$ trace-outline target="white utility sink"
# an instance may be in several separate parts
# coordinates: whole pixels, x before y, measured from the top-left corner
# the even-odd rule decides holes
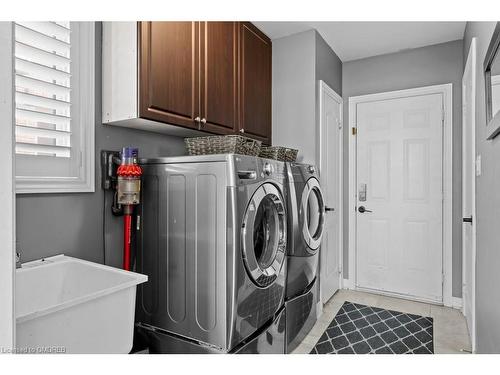
[[[135,306],[136,286],[147,281],[147,276],[110,267],[62,255],[56,256],[23,264],[22,268],[16,270],[16,316],[17,320],[16,347],[19,352],[34,353],[60,352],[71,353],[127,353],[132,349]]]

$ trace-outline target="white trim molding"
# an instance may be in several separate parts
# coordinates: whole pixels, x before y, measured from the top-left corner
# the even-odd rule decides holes
[[[471,41],[462,80],[462,149],[465,150],[470,147],[469,160],[465,159],[466,151],[462,156],[462,203],[463,217],[471,215],[473,219],[471,225],[471,259],[467,254],[467,241],[462,241],[462,296],[459,307],[466,317],[470,335],[472,352],[476,351],[476,280],[477,234],[476,187],[476,120],[475,116],[476,106],[476,95],[477,39],[475,36]],[[470,202],[469,212],[465,212],[466,203],[468,198],[465,194],[469,193],[472,198]],[[466,113],[472,113],[471,117],[470,130],[467,127]],[[472,168],[469,181],[465,180],[464,176],[469,176],[466,172],[468,167]],[[470,280],[467,279],[467,266],[469,266],[471,270]],[[465,238],[466,225],[462,226],[462,238]],[[453,307],[457,306],[458,298],[453,297]],[[470,192],[464,187],[471,182]],[[470,285],[471,294],[469,296],[466,289]],[[500,76],[496,76],[491,79],[498,79],[497,83],[500,83]],[[470,258],[472,264],[468,265],[467,262]],[[470,306],[471,311],[463,307]],[[466,100],[469,93],[470,99]],[[470,305],[468,300],[470,297]]]
[[[74,62],[75,66],[74,79],[78,81],[77,87],[72,93],[75,97],[75,101],[72,105],[74,109],[74,119],[72,114],[72,124],[76,124],[79,130],[74,153],[72,157],[76,166],[74,175],[70,174],[62,176],[38,174],[26,173],[16,170],[16,193],[61,193],[94,192],[95,188],[95,72],[95,22],[75,22],[79,25],[73,33],[76,40],[75,52],[76,57]]]
[[[495,138],[500,132],[500,111],[497,112],[492,114],[493,117],[487,125],[487,140],[491,140]],[[500,75],[495,75],[497,76],[491,76],[491,85],[494,86],[500,84]],[[471,50],[473,41],[471,41],[471,46],[469,50]]]
[[[463,305],[462,298],[456,297],[452,297],[452,305],[451,307],[455,309],[460,310],[462,313],[463,311]]]
[[[343,289],[348,289],[346,290],[354,289],[352,283],[351,284],[351,279],[347,278],[348,279],[344,278],[342,281]]]
[[[12,40],[13,28],[13,22],[0,22],[0,43],[2,50],[0,57],[0,103],[0,150],[2,150],[0,161],[0,166],[3,176],[0,180],[0,202],[2,202],[2,220],[0,226],[0,348],[7,352],[15,348],[16,325],[15,314],[15,206],[14,183],[14,127],[13,94],[14,90],[13,75],[13,44]]]
[[[443,294],[443,305],[452,307],[452,296],[452,176],[453,170],[452,159],[453,123],[452,114],[453,110],[452,101],[452,83],[379,93],[349,97],[349,129],[356,128],[356,108],[358,104],[368,102],[408,97],[419,95],[441,94],[443,98],[444,114],[443,147]],[[349,271],[349,279],[348,283],[352,289],[358,289],[356,285],[356,217],[355,211],[356,203],[356,138],[350,130],[348,143],[349,165],[348,169],[349,173],[348,181],[349,187],[347,192],[349,205],[349,242],[348,249]],[[427,301],[434,303],[436,301]]]

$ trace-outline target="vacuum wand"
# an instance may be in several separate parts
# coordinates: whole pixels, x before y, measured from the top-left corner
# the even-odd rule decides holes
[[[132,216],[134,207],[140,203],[140,193],[142,169],[138,164],[138,148],[124,147],[122,151],[122,155],[121,164],[118,168],[117,173],[118,178],[117,185],[117,202],[123,206],[124,218],[124,232],[123,255],[123,269],[127,270],[131,270],[131,244]]]

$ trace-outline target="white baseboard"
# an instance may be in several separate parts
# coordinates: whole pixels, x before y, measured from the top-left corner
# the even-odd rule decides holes
[[[321,300],[320,299],[317,303],[316,308],[316,318],[319,319],[323,313],[323,304]]]
[[[343,279],[342,282],[342,288],[345,289],[353,289],[353,286],[350,279]]]
[[[456,297],[452,297],[452,308],[457,309],[461,311],[462,311],[462,298]]]

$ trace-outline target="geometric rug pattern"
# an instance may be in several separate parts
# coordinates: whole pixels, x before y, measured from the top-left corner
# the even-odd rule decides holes
[[[362,305],[346,301],[314,347],[310,354],[433,354],[433,318]]]

